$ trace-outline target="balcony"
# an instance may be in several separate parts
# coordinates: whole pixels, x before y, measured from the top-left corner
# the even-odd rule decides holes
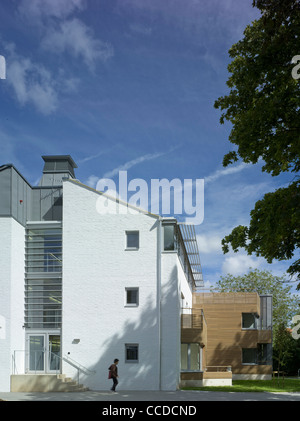
[[[272,330],[270,329],[266,330],[258,330],[257,333],[258,337],[257,338],[257,342],[260,343],[272,343]]]
[[[204,314],[202,309],[188,308],[183,308],[181,316],[181,343],[199,343],[202,347],[207,345],[207,326]]]
[[[200,369],[196,370],[190,367],[190,369],[181,371],[180,381],[181,387],[194,386],[202,387],[203,386],[212,386],[221,385],[232,386],[232,374],[231,367],[227,366],[218,366],[210,367],[206,366],[207,329],[207,325],[203,310],[196,308],[183,308],[181,316],[181,344],[199,344],[201,348],[200,364],[199,365]],[[193,359],[192,354],[189,358]]]

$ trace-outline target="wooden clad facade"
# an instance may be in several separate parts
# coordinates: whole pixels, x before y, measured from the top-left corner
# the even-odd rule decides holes
[[[193,297],[193,307],[203,310],[207,324],[207,333],[206,366],[231,366],[233,375],[257,375],[257,378],[272,374],[272,366],[268,361],[268,364],[243,362],[243,349],[257,349],[260,344],[272,344],[272,330],[262,330],[255,328],[243,328],[242,322],[243,318],[243,314],[254,314],[258,319],[260,315],[260,296],[256,293],[195,293]]]
[[[227,378],[254,378],[263,379],[270,378],[272,373],[271,349],[272,339],[272,331],[269,325],[267,330],[262,322],[266,318],[265,314],[261,314],[261,309],[266,308],[261,303],[262,297],[255,293],[193,293],[193,307],[188,314],[182,314],[181,343],[200,343],[202,350],[202,377],[199,373],[185,372],[181,374],[181,379],[186,382],[198,379],[217,379],[221,380]],[[198,325],[193,325],[193,321],[198,321]]]

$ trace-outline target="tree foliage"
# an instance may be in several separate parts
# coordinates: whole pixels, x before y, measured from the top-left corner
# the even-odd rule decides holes
[[[274,369],[283,370],[290,374],[297,375],[297,370],[300,366],[300,339],[295,340],[292,336],[289,328],[292,324],[293,316],[300,313],[299,305],[300,301],[298,296],[291,293],[292,286],[284,283],[284,277],[274,276],[271,272],[256,269],[250,270],[247,274],[240,276],[235,276],[228,274],[220,278],[213,291],[220,292],[256,292],[260,295],[267,294],[271,294],[273,298],[273,349]]]
[[[300,81],[293,78],[291,74],[293,66],[291,58],[300,53],[300,9],[299,0],[254,0],[253,5],[261,10],[262,17],[246,27],[243,39],[232,46],[228,53],[232,59],[228,67],[230,75],[227,84],[230,89],[229,94],[215,100],[215,107],[222,111],[220,120],[221,124],[226,120],[233,124],[229,139],[232,144],[236,145],[236,149],[225,154],[222,165],[227,166],[240,159],[247,163],[256,163],[260,160],[264,162],[262,170],[276,176],[283,172],[294,173],[293,178],[288,186],[266,194],[255,206],[251,213],[250,227],[238,226],[222,242],[224,253],[229,252],[229,243],[236,252],[240,246],[245,248],[249,254],[254,253],[258,256],[264,256],[269,263],[274,259],[283,260],[292,259],[299,249],[300,237],[300,183],[298,173],[300,169]],[[300,260],[296,259],[287,271],[292,275],[297,275],[300,281]]]
[[[223,251],[228,253],[229,249],[228,245],[230,242],[234,251],[237,251],[239,247],[243,247],[250,254],[254,253],[258,256],[261,255],[265,257],[268,263],[271,263],[273,259],[284,260],[291,259],[300,245],[300,234],[299,230],[300,224],[300,212],[299,193],[300,182],[296,181],[285,188],[279,188],[274,192],[265,194],[264,198],[255,203],[255,207],[250,214],[251,218],[249,227],[239,226],[233,229],[230,235],[226,236],[222,241]],[[300,260],[298,259],[289,267],[289,272],[293,273],[300,272]]]
[[[273,330],[275,333],[280,325],[288,326],[291,322],[294,315],[299,313],[299,299],[297,295],[291,293],[292,286],[284,283],[285,278],[276,276],[268,271],[263,271],[256,269],[252,269],[247,274],[240,276],[234,276],[230,274],[220,277],[220,280],[216,284],[214,291],[219,292],[256,292],[260,295],[267,294],[271,294],[273,298]]]
[[[290,330],[285,327],[284,323],[278,326],[273,344],[273,369],[281,371],[283,370],[286,374],[291,375],[297,375],[300,364],[300,339],[295,340],[292,336]]]

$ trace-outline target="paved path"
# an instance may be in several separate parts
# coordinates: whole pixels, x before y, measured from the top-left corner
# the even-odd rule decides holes
[[[187,391],[182,390],[173,392],[155,391],[120,391],[116,393],[105,391],[72,392],[68,393],[15,393],[0,393],[0,399],[7,401],[104,401],[108,402],[112,401],[149,401],[156,402],[160,401],[167,402],[176,401],[177,403],[191,401],[254,401],[300,401],[300,392],[296,393],[280,393],[254,392],[250,393],[238,392],[221,392],[199,391]]]

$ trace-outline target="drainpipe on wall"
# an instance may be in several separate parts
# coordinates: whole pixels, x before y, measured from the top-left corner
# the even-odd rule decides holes
[[[161,390],[161,371],[162,363],[161,358],[162,360],[161,339],[161,263],[162,249],[161,251],[162,245],[162,224],[161,217],[158,221],[158,235],[157,242],[158,240],[157,248],[158,252],[157,267],[157,302],[158,322],[158,326],[159,356],[159,390]]]

